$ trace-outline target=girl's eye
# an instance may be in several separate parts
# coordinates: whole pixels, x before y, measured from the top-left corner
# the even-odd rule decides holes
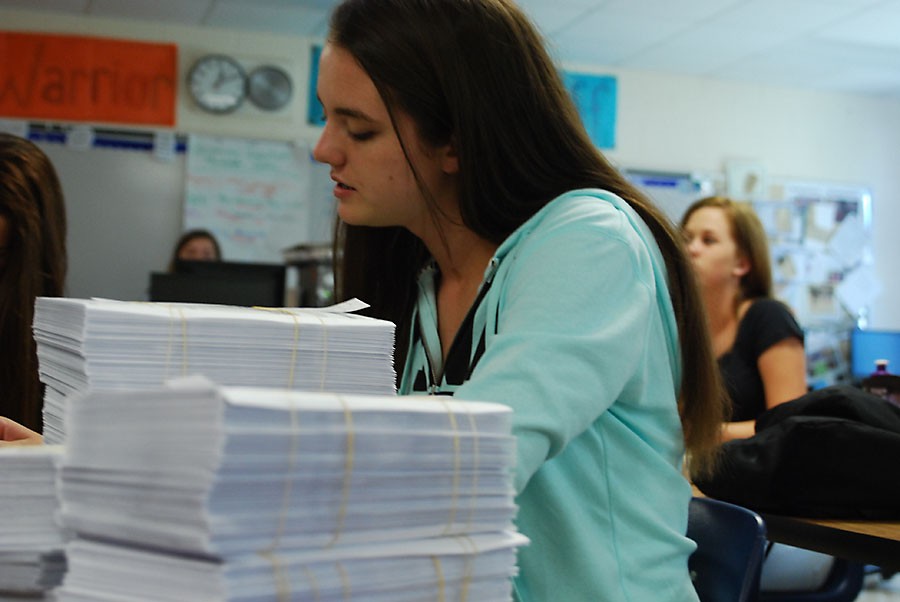
[[[351,138],[357,141],[364,141],[368,140],[372,138],[375,132],[369,131],[364,131],[362,132],[348,132]]]

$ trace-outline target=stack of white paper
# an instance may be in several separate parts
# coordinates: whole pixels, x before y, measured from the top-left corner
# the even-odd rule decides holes
[[[49,443],[63,443],[65,436],[63,420],[66,397],[89,387],[95,389],[137,388],[159,385],[171,378],[200,373],[223,385],[260,386],[353,393],[388,394],[395,392],[395,373],[393,367],[394,324],[347,313],[365,304],[318,309],[282,308],[250,308],[195,304],[143,303],[95,299],[39,298],[35,305],[34,334],[37,342],[41,381],[47,386],[44,403],[44,438]]]
[[[436,602],[440,601],[503,602],[511,600],[511,579],[514,574],[515,548],[526,540],[517,533],[508,532],[489,535],[390,543],[319,552],[285,551],[272,554],[264,552],[221,560],[177,556],[157,551],[81,539],[73,541],[68,550],[70,569],[63,586],[56,591],[56,599],[61,602],[233,602],[289,600],[327,602],[363,601],[368,602]]]
[[[93,391],[77,397],[68,406],[69,437],[60,480],[62,523],[77,534],[67,550],[69,572],[58,594],[60,600],[246,600],[299,599],[332,600],[509,600],[515,565],[515,548],[526,541],[512,526],[515,510],[511,478],[516,443],[510,432],[511,411],[506,406],[438,398],[331,394],[245,387],[215,387],[203,379],[186,379],[166,387],[127,391]]]
[[[0,534],[0,599],[13,599],[17,596],[34,597],[59,584],[65,567],[63,554],[64,534],[55,519],[58,506],[56,487],[57,472],[62,454],[62,446],[7,447],[0,448]]]

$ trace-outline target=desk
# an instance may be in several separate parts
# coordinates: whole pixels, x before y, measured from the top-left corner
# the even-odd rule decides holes
[[[863,563],[876,565],[888,571],[900,571],[900,520],[889,521],[804,518],[765,513],[760,513],[766,525],[768,540],[812,550]],[[697,487],[693,486],[694,496],[706,497]]]
[[[838,519],[819,519],[803,518],[761,513],[766,525],[768,540],[822,552],[831,555],[869,564],[877,565],[889,571],[900,571],[900,521],[881,521]]]

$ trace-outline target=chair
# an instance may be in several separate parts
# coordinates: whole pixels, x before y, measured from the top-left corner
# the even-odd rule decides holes
[[[689,559],[688,564],[693,583],[701,602],[755,602],[758,592],[759,580],[766,542],[766,534],[764,522],[756,512],[733,504],[708,498],[695,497],[690,501],[687,535],[697,543],[697,548]]]
[[[777,592],[771,591],[761,592],[759,596],[759,602],[851,602],[857,598],[863,586],[864,580],[865,567],[862,563],[836,558],[825,583],[821,588],[815,591],[803,591]]]

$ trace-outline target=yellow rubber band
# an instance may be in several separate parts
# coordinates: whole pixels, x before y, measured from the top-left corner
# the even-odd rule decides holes
[[[336,561],[336,567],[340,575],[344,600],[349,602],[352,598],[352,590],[348,574],[342,563],[340,561]]]
[[[180,308],[176,308],[181,318],[182,336],[182,376],[186,376],[188,372],[188,354],[187,331],[187,320],[183,312]]]
[[[303,569],[308,581],[309,581],[314,602],[318,602],[320,599],[319,589],[317,581],[313,572],[309,568],[308,566],[304,566]]]
[[[473,560],[478,554],[478,550],[476,545],[472,539],[467,535],[463,535],[459,537],[460,541],[467,542],[468,546],[462,546],[465,547],[471,547],[471,552],[465,555],[465,561],[462,582],[461,580],[460,602],[464,602],[467,600],[468,592],[472,579]]]
[[[290,316],[294,323],[293,342],[289,368],[287,387],[289,389],[294,389],[295,375],[299,343],[300,323],[297,317],[294,313],[283,308],[264,307],[260,306],[254,306],[253,309],[281,313]]]
[[[472,476],[470,502],[468,516],[466,522],[466,533],[471,533],[478,499],[479,469],[480,471],[480,448],[479,433],[475,419],[470,408],[466,405],[466,412],[469,422],[472,435],[473,458],[472,467]]]
[[[290,451],[288,459],[288,465],[285,476],[281,510],[273,539],[269,547],[259,552],[260,555],[269,560],[272,566],[279,602],[290,602],[290,592],[289,581],[283,573],[276,553],[279,548],[284,533],[290,506],[293,488],[293,477],[299,450],[299,420],[298,411],[290,392],[285,392],[288,403],[291,426],[291,434]]]
[[[346,439],[345,464],[341,496],[341,500],[336,519],[335,532],[332,539],[325,547],[330,548],[336,544],[342,533],[346,516],[347,506],[350,491],[354,461],[354,456],[355,434],[353,430],[353,418],[349,406],[341,395],[337,395],[337,399],[341,402],[344,412],[345,424],[347,432]]]
[[[290,583],[278,557],[275,553],[266,551],[260,554],[267,559],[271,564],[273,571],[273,577],[276,588],[276,597],[279,602],[290,602],[291,596]]]
[[[182,341],[182,376],[186,376],[188,371],[187,338],[187,320],[182,310],[170,304],[166,305],[170,316],[169,325],[169,334],[167,343],[165,364],[166,366],[166,379],[170,378],[174,341],[174,332],[176,320],[173,312],[177,311],[180,317]]]
[[[440,558],[436,556],[431,556],[434,565],[437,582],[438,593],[437,602],[445,602],[445,580],[441,565]]]
[[[461,461],[460,452],[460,443],[458,427],[455,415],[447,401],[439,398],[439,400],[445,407],[453,432],[453,472],[452,483],[451,506],[446,526],[442,534],[447,535],[451,533],[456,518],[459,492],[460,470]]]

